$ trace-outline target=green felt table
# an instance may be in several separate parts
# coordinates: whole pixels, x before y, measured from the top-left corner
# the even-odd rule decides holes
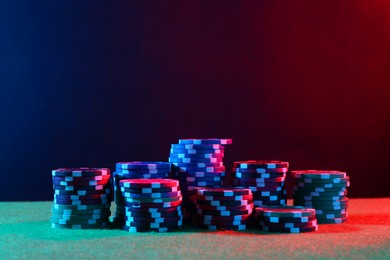
[[[249,258],[256,259],[267,258],[278,259],[297,258],[301,259],[336,258],[361,259],[390,259],[390,198],[379,199],[350,199],[349,218],[348,223],[320,225],[318,232],[299,234],[284,234],[266,233],[253,229],[246,231],[221,231],[213,232],[205,231],[189,226],[184,226],[180,232],[166,233],[129,233],[118,229],[104,230],[76,230],[54,229],[49,225],[51,202],[0,202],[0,259],[135,259],[245,259]]]

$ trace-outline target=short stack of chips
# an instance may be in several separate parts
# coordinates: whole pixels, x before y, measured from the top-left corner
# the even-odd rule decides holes
[[[234,177],[233,182],[235,186],[240,186],[250,188],[253,194],[254,204],[256,207],[267,206],[273,206],[286,205],[286,193],[284,185],[285,180],[288,169],[289,163],[280,161],[240,161],[234,162],[233,171],[233,175]]]
[[[196,207],[196,213],[193,217],[193,221],[198,227],[210,230],[245,230],[251,219],[251,215],[254,207],[253,202],[252,193],[250,189],[230,188],[217,188],[206,187],[202,188],[196,188],[192,197]]]
[[[190,215],[194,213],[194,206],[191,201],[190,197],[193,193],[194,187],[210,187],[221,186],[225,172],[223,161],[225,145],[233,143],[231,139],[180,139],[178,144],[172,144],[170,152],[169,162],[172,164],[172,169],[174,178],[179,180],[183,195],[183,206],[186,211],[185,217],[190,217]]]
[[[347,188],[349,185],[349,178],[345,172],[322,170],[303,170],[299,171],[292,171],[295,180],[295,184],[293,193],[294,205],[311,207],[316,209],[317,219],[319,224],[336,224],[346,222],[348,217],[347,206],[348,208]]]
[[[146,179],[167,178],[171,170],[170,163],[166,162],[141,162],[137,161],[135,162],[122,162],[116,163],[116,170],[113,175],[114,191],[114,197],[116,208],[114,219],[115,223],[121,226],[124,224],[125,210],[124,206],[124,202],[121,191],[119,185],[120,180],[131,179]]]
[[[106,227],[109,223],[111,198],[110,179],[110,170],[106,168],[60,168],[52,171],[52,175],[54,194],[54,198],[51,217],[52,227],[58,228],[81,229],[93,229]]]
[[[175,230],[181,227],[183,218],[181,208],[182,198],[178,181],[170,179],[130,179],[126,180],[121,180],[119,183],[122,194],[124,198],[125,214],[125,222],[121,229],[131,232],[148,232],[152,231],[159,232],[165,232]]]
[[[269,206],[267,207],[259,207],[255,209],[256,219],[259,229],[266,232],[294,233],[300,233],[316,231],[318,230],[318,226],[316,218],[316,213],[315,209],[295,206]]]

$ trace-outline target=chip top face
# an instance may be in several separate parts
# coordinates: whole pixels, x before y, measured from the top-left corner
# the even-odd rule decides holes
[[[312,208],[310,208],[299,206],[270,206],[266,207],[260,207],[256,208],[256,212],[257,214],[261,214],[265,216],[293,217],[310,216],[315,216],[316,211]]]
[[[263,168],[281,168],[281,167],[285,168],[289,167],[289,164],[290,163],[277,160],[250,160],[246,161],[238,161],[234,162],[234,167],[247,168],[252,168],[256,167]]]
[[[168,168],[170,167],[170,163],[168,162],[159,162],[153,161],[155,162],[148,162],[135,161],[131,162],[120,162],[116,163],[116,167],[120,169],[151,169]]]
[[[291,172],[295,178],[318,178],[322,179],[339,178],[346,178],[347,176],[346,172],[337,171],[331,170],[294,170],[296,171],[291,171]]]
[[[200,144],[198,145],[207,144],[218,144],[223,145],[232,144],[232,139],[225,139],[211,138],[208,138],[204,139],[179,139],[179,144]]]

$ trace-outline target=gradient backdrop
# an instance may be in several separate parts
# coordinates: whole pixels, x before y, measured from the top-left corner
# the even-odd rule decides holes
[[[347,171],[351,179],[350,197],[390,196],[388,164],[390,160],[390,2],[385,0],[250,1],[105,1],[6,0],[0,2],[0,131],[1,167],[0,200],[52,200],[52,194],[50,170],[59,167],[90,166],[114,168],[115,162],[137,160],[167,160],[170,146],[180,138],[231,137],[234,143],[226,149],[226,164],[230,167],[233,160],[260,159],[277,159],[289,161],[292,169],[331,169]]]

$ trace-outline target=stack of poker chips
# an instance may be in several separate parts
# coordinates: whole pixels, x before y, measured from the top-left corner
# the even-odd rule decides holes
[[[81,229],[93,229],[105,227],[109,224],[111,198],[110,179],[110,170],[106,168],[62,168],[52,171],[53,186],[54,192],[54,198],[51,217],[52,227],[58,228]]]
[[[177,229],[181,227],[183,218],[181,208],[182,197],[181,194],[178,181],[170,179],[129,179],[127,180],[121,180],[119,183],[122,194],[124,198],[125,214],[125,222],[121,229],[131,232],[148,232],[152,231],[161,232],[165,232]]]
[[[240,186],[250,188],[253,194],[254,204],[256,207],[286,205],[286,193],[284,185],[285,180],[288,169],[289,163],[280,161],[240,161],[234,162],[233,171],[233,182],[235,186]]]
[[[124,202],[120,188],[119,184],[120,180],[131,179],[146,179],[167,178],[171,170],[170,163],[166,162],[142,162],[137,161],[133,162],[120,162],[116,163],[116,170],[113,175],[114,191],[114,197],[116,208],[114,219],[115,223],[121,226],[124,224],[125,211]]]
[[[305,206],[311,207],[316,209],[317,219],[319,224],[330,224],[334,223],[337,224],[347,221],[348,215],[347,209],[348,205],[347,191],[347,187],[349,187],[349,178],[345,172],[322,170],[302,170],[300,171],[292,171],[292,175],[294,176],[295,184],[293,193],[294,205]]]
[[[204,188],[196,188],[192,197],[196,207],[196,213],[193,217],[193,221],[198,227],[210,230],[245,230],[250,221],[254,206],[253,203],[252,193],[250,189],[230,188],[216,188],[206,187]]]
[[[259,229],[266,232],[296,233],[300,233],[316,231],[318,230],[318,226],[316,218],[316,210],[312,208],[308,208],[295,206],[271,206],[267,207],[259,207],[255,209],[256,219]]]
[[[223,161],[225,145],[233,143],[231,139],[180,139],[178,144],[172,144],[170,152],[169,162],[172,164],[173,177],[179,180],[183,195],[183,207],[185,211],[185,217],[189,217],[195,210],[190,198],[193,193],[194,187],[210,187],[221,186],[225,173],[225,169]]]

